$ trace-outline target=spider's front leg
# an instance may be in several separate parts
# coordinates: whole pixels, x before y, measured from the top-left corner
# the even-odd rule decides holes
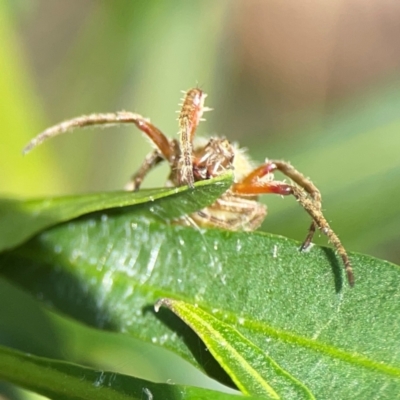
[[[244,196],[249,195],[273,194],[286,195],[293,195],[297,200],[313,219],[306,239],[301,248],[303,249],[310,244],[316,228],[317,227],[328,237],[329,241],[333,244],[343,261],[345,269],[350,286],[354,286],[354,274],[346,251],[338,237],[330,227],[321,210],[321,196],[319,191],[312,182],[288,163],[284,161],[279,160],[268,162],[255,169],[240,182],[234,184],[232,189],[234,193]],[[294,181],[297,185],[290,184],[278,181],[261,179],[276,170],[280,171]]]
[[[138,114],[124,111],[113,113],[101,113],[85,115],[64,121],[47,129],[31,140],[23,150],[24,155],[48,139],[66,133],[74,131],[75,129],[99,126],[107,127],[126,124],[134,124],[140,130],[147,135],[165,159],[170,162],[175,158],[174,148],[162,132],[145,118]]]
[[[237,193],[248,194],[248,190],[250,190],[252,194],[265,194],[269,193],[283,195],[288,195],[293,194],[291,189],[293,185],[289,185],[282,182],[271,182],[261,181],[262,178],[278,170],[288,177],[306,191],[310,195],[313,200],[315,208],[321,210],[321,195],[319,190],[313,183],[297,170],[288,162],[281,160],[270,160],[254,170],[239,183],[234,186]],[[313,220],[311,224],[306,238],[301,246],[301,250],[307,249],[311,243],[314,234],[317,226],[315,221]]]
[[[170,167],[173,168],[180,154],[179,143],[175,140],[168,140],[161,131],[145,119],[139,121],[141,122],[136,122],[136,126],[150,138],[156,146],[155,150],[148,154],[135,174],[132,175],[130,181],[125,187],[126,190],[131,190],[135,191],[139,190],[142,182],[148,173],[156,166],[160,163],[165,160],[169,163]]]
[[[296,186],[293,186],[292,193],[297,200],[309,214],[313,218],[314,222],[319,229],[327,236],[329,240],[334,246],[341,257],[343,262],[347,277],[349,283],[351,287],[354,286],[354,275],[350,260],[345,249],[340,240],[333,230],[331,228],[329,224],[323,215],[321,209],[316,209],[314,205],[305,192],[300,188]]]
[[[269,169],[274,167],[288,177],[297,184],[301,187],[308,193],[309,193],[314,202],[314,206],[321,211],[321,202],[322,200],[320,192],[316,186],[311,181],[298,171],[289,163],[285,161],[281,160],[271,160],[265,165],[269,165]],[[309,247],[311,243],[317,227],[317,223],[313,220],[308,231],[308,233],[301,247],[301,250],[305,250]]]
[[[203,112],[211,110],[207,107],[204,107],[204,102],[207,95],[197,87],[186,92],[181,105],[181,110],[178,119],[179,124],[180,144],[181,155],[179,165],[180,171],[180,184],[188,184],[189,187],[193,189],[194,187],[193,160],[193,141],[197,127],[202,119]]]
[[[179,155],[179,147],[177,141],[171,141],[155,126],[147,119],[138,114],[124,111],[115,113],[95,114],[86,115],[67,120],[51,127],[47,129],[30,141],[22,152],[26,153],[46,140],[59,135],[70,132],[76,129],[89,127],[100,126],[106,127],[110,126],[126,124],[134,124],[140,130],[148,136],[156,148],[153,152],[148,155],[137,172],[132,176],[131,181],[126,187],[127,190],[138,190],[143,179],[152,168],[165,159],[172,166]]]

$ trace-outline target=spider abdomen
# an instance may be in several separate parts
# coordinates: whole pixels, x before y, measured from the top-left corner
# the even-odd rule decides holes
[[[236,195],[229,191],[221,196],[217,201],[210,206],[190,215],[190,217],[198,226],[205,227],[215,227],[232,231],[252,231],[258,228],[264,220],[267,214],[267,207],[256,200],[244,198]]]

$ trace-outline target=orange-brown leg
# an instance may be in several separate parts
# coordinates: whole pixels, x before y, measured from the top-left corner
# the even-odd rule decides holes
[[[319,191],[313,183],[291,165],[287,162],[280,160],[270,160],[254,170],[239,183],[235,185],[235,188],[238,193],[247,191],[246,186],[251,186],[254,188],[250,191],[259,192],[253,194],[258,194],[273,193],[283,195],[292,194],[291,189],[291,185],[285,184],[281,182],[277,183],[269,183],[268,190],[265,186],[265,181],[259,180],[262,178],[271,173],[278,170],[288,177],[307,191],[314,201],[316,208],[321,209],[321,196]],[[310,226],[307,236],[302,245],[301,248],[303,250],[307,249],[311,243],[316,227],[314,220]]]
[[[170,142],[166,136],[156,127],[144,118],[140,118],[135,121],[133,121],[138,128],[148,136],[155,145],[164,158],[170,163],[175,155],[173,151],[173,147],[172,147]]]
[[[321,210],[321,202],[322,200],[320,192],[316,186],[307,178],[293,167],[290,163],[282,160],[271,160],[266,163],[267,169],[278,170],[288,177],[293,181],[306,190],[310,195],[314,201],[314,205]],[[301,250],[307,249],[310,245],[315,232],[317,227],[315,222],[312,221],[306,238],[301,246]]]
[[[30,141],[23,151],[25,154],[38,145],[48,139],[61,134],[73,131],[74,129],[95,126],[111,126],[125,124],[134,124],[151,139],[151,140],[165,159],[170,162],[176,155],[170,145],[170,142],[160,130],[153,125],[145,118],[138,114],[123,111],[115,113],[94,114],[77,117],[60,123],[47,129]]]
[[[260,179],[277,170],[281,172],[305,190],[313,199],[317,204],[321,202],[321,196],[319,191],[311,181],[298,171],[289,163],[281,160],[270,160],[254,170],[239,183],[235,185],[239,191],[247,185],[253,186],[256,195],[257,187],[261,188],[259,194],[264,193],[262,189],[264,182],[260,180]],[[271,189],[271,193],[273,193],[285,195],[290,185],[278,185],[277,189]]]
[[[319,191],[312,182],[286,162],[282,161],[270,161],[265,164],[257,168],[253,171],[240,182],[234,184],[232,189],[234,193],[242,195],[255,195],[266,194],[293,195],[297,200],[313,219],[306,239],[300,249],[304,249],[310,244],[316,228],[317,227],[328,237],[329,241],[333,244],[343,261],[348,280],[350,285],[354,286],[354,274],[346,251],[337,236],[330,227],[321,210],[321,196]],[[260,179],[277,170],[280,171],[293,180],[297,185],[288,184],[283,182],[270,180],[270,181]]]

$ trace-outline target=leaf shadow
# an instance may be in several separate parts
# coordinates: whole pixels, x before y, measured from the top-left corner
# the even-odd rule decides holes
[[[4,252],[0,256],[0,275],[10,282],[33,295],[40,300],[45,300],[46,305],[51,309],[55,309],[64,314],[68,315],[85,324],[94,327],[112,331],[117,331],[117,325],[114,323],[112,315],[106,306],[101,306],[92,293],[88,289],[86,283],[80,280],[74,275],[60,268],[53,268],[53,264],[48,260],[38,260],[32,259],[29,255],[29,250],[24,255],[24,249],[29,249],[30,245],[34,245],[34,241],[30,241],[23,247],[13,250]]]
[[[186,345],[198,363],[203,369],[208,376],[231,388],[237,389],[236,385],[208,350],[204,343],[192,329],[170,310],[164,307],[160,308],[158,312],[155,312],[153,305],[149,305],[143,308],[143,313],[150,313],[152,314],[178,336]]]
[[[343,287],[343,268],[338,258],[333,249],[326,247],[321,247],[322,251],[324,252],[327,259],[331,267],[332,272],[334,280],[335,290],[336,294],[342,291]]]
[[[37,296],[44,299],[52,299],[46,305],[89,326],[108,331],[119,332],[118,324],[114,322],[112,313],[107,306],[102,307],[86,286],[73,275],[61,269],[54,271],[51,265],[42,260],[38,261],[26,258],[15,250],[11,250],[0,255],[0,264],[1,276]],[[208,350],[196,333],[172,312],[168,309],[162,308],[158,313],[154,312],[153,304],[145,306],[142,310],[143,314],[150,313],[181,338],[199,364],[207,375],[227,386],[236,389],[235,385]],[[64,300],[67,296],[68,301]]]

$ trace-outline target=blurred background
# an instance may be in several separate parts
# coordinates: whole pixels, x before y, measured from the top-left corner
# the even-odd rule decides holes
[[[3,196],[29,197],[121,189],[150,150],[149,142],[133,127],[80,131],[49,141],[24,158],[20,151],[28,141],[45,128],[62,120],[87,113],[126,110],[138,112],[147,117],[167,135],[177,137],[176,112],[182,90],[198,85],[209,94],[206,105],[213,108],[199,129],[199,135],[222,135],[245,146],[256,163],[262,163],[266,157],[286,159],[314,181],[322,192],[326,216],[349,251],[358,251],[399,263],[400,193],[400,23],[400,3],[395,0],[299,1],[257,0],[194,0],[190,1],[132,0],[101,1],[95,0],[57,2],[50,0],[1,0],[0,5],[0,191]],[[264,196],[270,210],[262,230],[302,240],[309,224],[308,218],[293,199]],[[70,358],[80,361],[86,357],[77,350],[84,339],[73,342],[71,337],[87,337],[80,334],[58,336],[60,332],[82,332],[83,328],[38,310],[54,327],[54,343],[61,341]],[[105,352],[107,342],[110,347],[121,340],[97,333],[109,370],[114,351]],[[162,186],[168,169],[160,167],[150,175],[144,186]],[[14,316],[5,308],[0,324],[12,330]],[[13,288],[7,287],[7,299],[25,298]],[[153,353],[158,357],[158,350],[146,349],[144,361]],[[112,365],[127,365],[128,361],[112,361]],[[157,371],[154,379],[168,379]],[[39,353],[47,354],[50,341]],[[318,238],[317,242],[326,244],[325,238]]]

